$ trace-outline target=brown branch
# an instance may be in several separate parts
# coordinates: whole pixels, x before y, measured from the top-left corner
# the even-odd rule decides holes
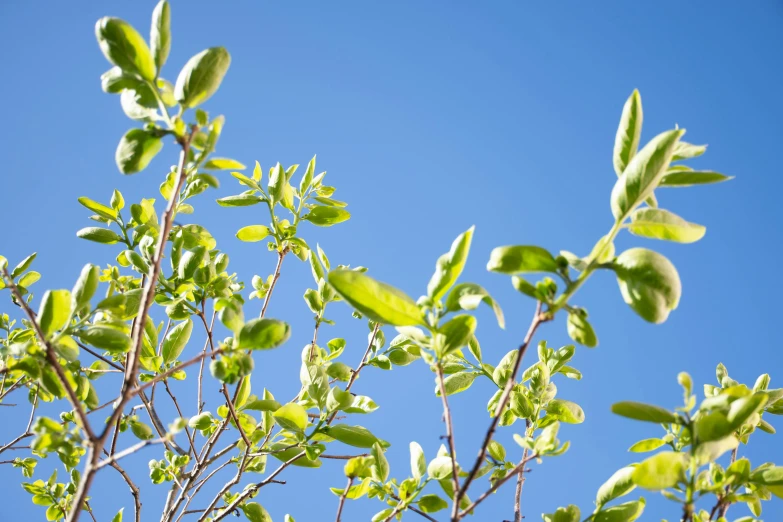
[[[210,343],[209,339],[207,339],[202,350],[202,357],[200,363],[198,378],[197,399],[197,414],[201,414],[204,405],[202,389],[203,387],[203,374],[205,365],[206,351]],[[215,318],[218,312],[213,311],[209,327],[209,331],[213,330]],[[204,313],[204,302],[202,299],[202,316]]]
[[[522,459],[518,465],[507,473],[504,477],[495,482],[486,492],[481,495],[472,503],[457,515],[460,519],[471,513],[477,506],[509,480],[519,473],[525,472],[524,467],[530,461],[538,458],[538,454],[533,454]]]
[[[354,479],[353,477],[350,477],[344,490],[339,499],[338,508],[335,522],[341,522],[341,517],[344,506],[344,504],[350,489],[353,483]]]
[[[166,439],[160,438],[158,439],[151,439],[142,441],[118,453],[113,454],[104,460],[99,460],[97,464],[94,466],[95,472],[106,466],[138,451],[147,446],[155,444],[161,443]]]
[[[542,312],[542,304],[538,301],[534,316],[522,344],[519,347],[512,372],[505,385],[504,389],[494,413],[473,467],[468,474],[461,489],[455,495],[454,501],[457,506],[467,492],[471,483],[475,478],[485,459],[488,446],[493,437],[503,411],[507,405],[524,355],[538,327],[545,322],[551,320],[551,315]],[[453,518],[454,522],[459,521],[463,516],[464,511]]]
[[[154,255],[152,261],[149,275],[143,287],[139,312],[133,324],[131,343],[126,371],[117,405],[101,434],[89,449],[87,462],[79,485],[73,498],[71,512],[66,522],[76,522],[79,516],[99,463],[99,453],[116,422],[121,416],[125,406],[134,395],[138,371],[145,324],[154,300],[155,290],[159,278],[166,245],[173,224],[173,220],[180,193],[186,179],[186,164],[190,148],[190,143],[197,129],[193,127],[189,135],[179,141],[182,148],[178,162],[176,184],[168,204],[161,217],[161,227],[159,231]]]
[[[449,449],[452,472],[452,487],[455,492],[459,490],[458,468],[456,458],[456,446],[453,428],[452,418],[445,387],[443,370],[440,360],[436,366],[436,370],[437,382],[442,401],[443,409],[443,419],[446,426],[447,438]],[[452,510],[452,517],[456,516],[459,510],[458,500],[455,495],[455,501]]]
[[[264,301],[260,315],[261,318],[265,317],[266,311],[270,301],[273,291],[280,276],[281,272],[281,267],[285,256],[288,252],[288,248],[284,248],[282,251],[278,252],[278,259],[273,278],[267,293],[265,297]]]
[[[729,507],[730,507],[730,503],[724,502],[722,498],[719,502],[720,505],[718,513],[719,517],[725,517]],[[730,464],[729,465],[733,464],[736,460],[738,455],[738,447],[735,447],[731,454]],[[730,486],[726,486],[725,490],[724,499],[730,490]]]
[[[27,425],[23,433],[13,440],[7,444],[0,448],[0,454],[1,454],[8,449],[21,440],[32,435],[30,431],[31,426],[33,422],[38,403],[38,385],[36,385],[36,392],[33,404]]]
[[[142,506],[140,498],[140,490],[131,479],[122,467],[114,460],[109,463],[109,465],[118,471],[129,487],[134,500],[134,506],[135,522],[141,522],[141,508]]]
[[[517,473],[517,482],[515,491],[515,495],[514,514],[515,512],[514,522],[521,522],[522,518],[521,509],[521,499],[523,488],[526,479],[523,468]],[[522,457],[523,463],[528,456],[529,452],[529,448],[524,448]],[[530,420],[526,418],[526,436],[529,435],[528,431],[530,431]]]

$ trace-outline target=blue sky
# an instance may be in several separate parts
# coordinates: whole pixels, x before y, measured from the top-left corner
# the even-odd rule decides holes
[[[646,324],[624,305],[612,277],[600,273],[579,293],[575,302],[588,308],[602,344],[595,350],[579,349],[574,364],[586,375],[581,382],[558,382],[561,397],[578,401],[586,411],[586,423],[560,431],[573,445],[566,455],[533,467],[522,498],[527,521],[571,502],[590,512],[597,487],[615,470],[635,458],[624,450],[638,439],[659,435],[657,428],[617,418],[609,412],[610,403],[625,399],[679,406],[678,371],[687,370],[698,384],[714,382],[714,366],[722,360],[736,379],[752,383],[760,372],[770,371],[774,388],[783,384],[783,367],[776,327],[781,284],[775,261],[782,255],[778,195],[782,188],[779,149],[783,135],[782,86],[783,8],[779,2],[624,2],[539,4],[518,2],[212,2],[173,2],[173,48],[164,75],[173,80],[188,57],[209,46],[224,45],[234,58],[221,90],[205,107],[228,118],[219,153],[249,163],[306,163],[314,153],[354,215],[348,223],[330,229],[304,230],[306,240],[320,243],[334,262],[367,265],[373,274],[417,297],[424,292],[436,260],[457,234],[475,224],[476,234],[464,278],[484,285],[505,309],[508,327],[499,331],[487,309],[479,312],[479,335],[486,358],[495,363],[521,340],[533,309],[512,289],[506,277],[484,271],[491,248],[504,244],[532,244],[584,253],[610,228],[609,193],[615,180],[610,157],[621,106],[634,87],[641,90],[645,111],[644,140],[676,124],[688,129],[687,140],[711,146],[693,165],[737,176],[730,184],[659,193],[660,205],[709,228],[705,239],[693,245],[673,245],[622,235],[617,248],[641,245],[662,251],[677,265],[685,288],[680,307],[662,327]],[[71,286],[83,264],[112,262],[117,250],[76,239],[75,231],[90,224],[77,196],[106,201],[115,187],[130,201],[159,196],[157,188],[168,165],[177,160],[171,143],[148,170],[132,177],[118,174],[113,158],[117,140],[132,125],[121,112],[118,98],[101,93],[98,76],[109,67],[96,45],[92,26],[101,15],[124,17],[146,34],[154,2],[35,3],[10,0],[0,5],[0,30],[5,76],[0,86],[4,107],[0,252],[13,261],[38,250],[39,290]],[[356,385],[382,406],[362,423],[391,442],[392,476],[406,476],[408,441],[415,437],[431,459],[441,442],[440,401],[432,395],[433,381],[423,363],[385,373],[375,369]],[[292,323],[295,334],[285,347],[258,358],[253,390],[266,386],[282,398],[296,393],[299,351],[311,336],[312,322],[301,296],[311,282],[308,267],[289,257],[268,314]],[[221,209],[212,200],[241,190],[226,173],[219,191],[200,197],[193,220],[207,225],[243,280],[272,271],[275,259],[261,244],[241,244],[233,235],[243,225],[265,222],[255,209]],[[337,502],[326,486],[343,486],[341,464],[329,464],[309,477],[299,471],[286,472],[287,485],[264,489],[258,498],[278,521],[289,511],[298,521],[333,520]],[[484,383],[453,399],[459,458],[466,465],[473,457],[486,425],[485,403],[493,390]],[[0,520],[39,519],[43,514],[19,488],[19,471],[0,468],[3,498],[16,500],[0,514]],[[130,495],[115,472],[102,470],[93,503],[99,520],[109,520],[119,505],[131,506]],[[322,335],[348,339],[347,363],[360,358],[367,330],[341,306],[330,314],[339,324]],[[160,457],[158,449],[147,449],[131,469],[144,494],[144,520],[155,520],[167,490],[146,479],[146,460]],[[780,456],[780,439],[761,433],[741,452],[757,464]],[[508,487],[486,504],[481,520],[512,518],[512,490]],[[3,408],[0,441],[11,440],[24,425],[24,408]],[[647,519],[678,518],[676,506],[648,492]],[[366,520],[383,506],[362,500],[347,507],[344,520]],[[556,347],[568,343],[562,320],[544,327],[538,337]],[[780,500],[765,504],[764,520],[783,520]],[[514,452],[510,428],[499,437]],[[736,517],[748,513],[741,505],[729,511]]]

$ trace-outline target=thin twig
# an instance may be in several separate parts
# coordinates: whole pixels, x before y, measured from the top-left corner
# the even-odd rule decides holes
[[[512,372],[506,383],[503,391],[478,454],[476,461],[464,481],[462,487],[455,495],[454,501],[457,506],[465,495],[471,483],[475,478],[485,459],[488,446],[492,439],[503,412],[508,403],[524,355],[538,327],[545,322],[551,320],[551,316],[542,312],[542,304],[538,301],[534,316],[522,344],[518,348]],[[463,517],[460,512],[452,521],[457,522]]]
[[[447,438],[449,449],[452,472],[451,476],[453,491],[459,491],[458,468],[456,458],[456,445],[454,436],[452,418],[445,387],[443,370],[440,360],[436,366],[436,377],[442,401],[443,409],[443,419],[446,426]],[[451,512],[453,517],[459,512],[459,505],[455,496],[455,502]]]
[[[0,448],[0,455],[5,451],[24,438],[33,435],[30,431],[34,418],[38,403],[38,393],[39,385],[36,384],[36,391],[28,422],[26,427],[23,433],[13,440],[7,444]]]
[[[353,483],[355,477],[349,477],[347,484],[343,492],[340,497],[335,522],[341,522],[341,517],[346,498]]]
[[[495,482],[486,492],[482,494],[472,503],[457,515],[460,519],[471,513],[477,506],[504,484],[519,473],[525,471],[524,466],[532,460],[538,458],[538,454],[533,454],[522,459],[518,465],[507,473],[504,477]]]
[[[95,472],[106,466],[138,451],[147,446],[155,444],[161,443],[166,439],[160,438],[158,439],[151,439],[142,441],[124,450],[114,454],[104,460],[100,460],[96,466],[95,464]]]

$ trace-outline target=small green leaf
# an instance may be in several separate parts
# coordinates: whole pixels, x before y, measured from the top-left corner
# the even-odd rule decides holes
[[[622,253],[615,261],[613,267],[615,271],[623,298],[627,304],[643,318],[651,323],[662,323],[667,319],[670,312],[677,308],[681,294],[681,282],[676,269],[668,259],[659,253],[641,248],[632,248]]]
[[[252,225],[241,228],[235,236],[243,242],[257,242],[263,240],[271,234],[271,230],[267,227],[263,225]]]
[[[384,483],[389,476],[390,470],[388,461],[385,456],[383,447],[377,442],[371,447],[371,454],[375,460],[375,463],[372,467],[372,474],[373,478]]]
[[[571,339],[578,343],[591,348],[597,346],[598,340],[596,335],[592,326],[588,321],[586,315],[583,310],[579,310],[569,313],[567,323],[567,330]]]
[[[628,451],[630,452],[641,453],[649,452],[664,446],[666,442],[658,438],[649,438],[637,442],[630,447]]]
[[[461,372],[459,373],[451,374],[444,379],[444,387],[447,395],[452,395],[467,390],[473,383],[478,374],[473,373]],[[440,397],[440,389],[436,384],[436,395]]]
[[[680,129],[663,132],[655,137],[633,157],[615,184],[611,196],[611,207],[614,218],[620,220],[650,196],[667,170],[672,159],[676,144],[685,131]]]
[[[165,363],[168,364],[176,360],[182,352],[189,341],[192,332],[193,324],[190,318],[172,328],[166,336],[163,342],[161,352]]]
[[[315,225],[325,227],[331,226],[348,220],[350,217],[350,213],[342,208],[327,206],[316,206],[310,210],[310,212],[303,217],[303,219],[309,221]]]
[[[546,409],[549,414],[555,416],[559,421],[571,424],[579,424],[583,422],[585,417],[583,410],[580,406],[570,401],[558,399],[553,399],[547,404]]]
[[[441,299],[452,285],[456,282],[462,272],[468,256],[473,235],[474,227],[472,227],[465,232],[459,235],[453,242],[451,246],[450,251],[444,254],[437,260],[435,272],[429,282],[427,288],[428,296],[434,301]]]
[[[634,483],[638,486],[646,489],[655,490],[659,490],[674,487],[685,478],[685,472],[687,465],[687,458],[685,454],[677,452],[670,451],[659,453],[645,460],[635,467],[632,476]]]
[[[66,325],[71,314],[71,292],[67,290],[52,290],[45,293],[41,302],[38,313],[38,321],[44,335],[47,339],[51,337],[54,332],[61,329]]]
[[[122,240],[120,236],[114,232],[108,229],[97,227],[86,227],[76,232],[77,237],[104,244],[114,244]]]
[[[125,353],[130,349],[131,341],[130,337],[122,331],[108,326],[96,325],[90,326],[86,329],[81,331],[77,334],[84,342],[91,345],[108,351],[112,353]]]
[[[454,317],[440,327],[438,332],[435,336],[435,349],[437,354],[441,358],[467,345],[473,337],[477,324],[475,317],[466,314],[462,314]]]
[[[150,162],[159,152],[163,146],[162,140],[157,136],[143,129],[135,128],[129,130],[121,139],[116,150],[115,159],[117,165],[121,173],[126,174],[132,174],[140,171],[146,168]]]
[[[420,510],[425,513],[433,513],[447,508],[448,504],[446,501],[437,495],[433,494],[427,494],[422,496],[418,499],[417,503]]]
[[[247,169],[245,165],[235,160],[229,158],[225,158],[213,157],[208,160],[204,165],[204,169],[223,170],[242,170]]]
[[[660,182],[659,187],[688,187],[696,185],[719,183],[733,179],[734,178],[717,172],[707,171],[676,170],[669,170]]]
[[[551,253],[541,247],[533,246],[506,246],[494,248],[491,254],[486,270],[508,274],[512,274],[536,272],[556,272],[558,267],[557,263]]]
[[[395,326],[402,326],[425,325],[422,313],[414,301],[400,290],[380,282],[358,271],[339,269],[329,273],[328,280],[338,294],[361,313],[374,321]]]
[[[641,134],[643,118],[643,114],[641,98],[638,90],[635,89],[624,105],[619,126],[617,130],[614,147],[613,162],[615,171],[618,177],[622,174],[631,160],[637,152]]]
[[[193,108],[210,98],[218,89],[229,67],[231,60],[229,53],[223,47],[214,47],[205,50],[192,57],[185,65],[179,74],[175,86],[174,96],[185,108]]]
[[[72,306],[74,310],[78,310],[88,304],[95,293],[98,287],[100,276],[100,268],[95,265],[88,264],[83,267],[80,275],[71,292],[72,298]]]
[[[604,505],[615,499],[627,494],[636,487],[632,477],[634,466],[627,466],[615,472],[598,490],[596,498],[596,505],[599,509]]]
[[[564,508],[560,506],[554,513],[542,515],[544,522],[579,522],[581,519],[581,513],[578,507],[574,505],[570,505]]]
[[[631,216],[631,223],[627,226],[629,231],[636,235],[649,238],[667,240],[682,243],[691,243],[697,241],[703,237],[707,227],[689,222],[666,210],[654,208],[642,208],[633,212]]]
[[[243,513],[250,522],[272,522],[272,519],[268,512],[259,504],[255,502],[247,502],[240,505]]]
[[[151,46],[151,50],[157,70],[160,71],[167,59],[170,51],[171,43],[170,20],[170,4],[165,0],[161,0],[156,6],[153,11],[150,38]]]
[[[462,283],[455,286],[451,291],[446,299],[445,306],[447,311],[468,310],[473,310],[477,308],[482,301],[492,308],[497,320],[498,324],[501,328],[505,328],[505,323],[503,311],[498,304],[483,287],[473,283]]]
[[[308,421],[306,410],[298,404],[294,403],[289,403],[284,405],[273,413],[273,416],[278,423],[285,429],[301,432],[306,428]]]
[[[416,442],[410,442],[410,454],[411,472],[413,477],[418,479],[424,476],[427,466],[424,453],[422,447]]]
[[[660,407],[636,402],[627,401],[614,404],[611,409],[613,413],[618,415],[636,420],[665,424],[676,424],[680,422],[679,417],[665,409]]]
[[[100,216],[114,221],[117,217],[118,212],[114,209],[106,206],[94,201],[89,198],[85,197],[78,198],[78,202],[90,210],[94,212]]]
[[[137,74],[143,78],[150,81],[154,79],[156,74],[155,64],[149,48],[143,37],[129,24],[123,20],[112,17],[103,17],[96,23],[95,32],[100,47],[106,59],[126,72]]]
[[[360,448],[371,448],[377,443],[379,443],[379,439],[364,427],[358,426],[353,426],[342,424],[336,424],[328,428],[327,435],[345,444]]]
[[[238,335],[238,348],[243,349],[262,349],[262,350],[274,348],[285,342],[290,336],[290,327],[287,323],[273,319],[263,318],[252,320],[246,323],[241,329]]]
[[[604,510],[599,511],[593,515],[591,522],[634,522],[640,518],[645,508],[645,500],[641,497],[640,499],[613,506]]]

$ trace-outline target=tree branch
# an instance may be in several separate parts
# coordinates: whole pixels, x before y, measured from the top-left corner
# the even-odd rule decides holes
[[[446,426],[447,435],[452,471],[452,483],[453,491],[459,491],[459,487],[458,468],[456,458],[456,446],[450,409],[445,388],[443,369],[440,360],[436,366],[436,377],[443,405],[443,419]],[[458,500],[455,495],[455,502],[452,509],[452,517],[456,516],[459,511],[459,505]]]
[[[350,489],[353,483],[354,479],[353,477],[350,477],[344,490],[339,500],[337,512],[335,522],[341,522],[341,517],[344,506],[344,504]]]
[[[538,327],[545,322],[551,320],[551,316],[542,312],[542,304],[538,301],[534,316],[522,344],[519,346],[512,373],[507,381],[478,454],[476,461],[465,480],[462,487],[455,495],[454,501],[457,506],[466,493],[471,483],[475,478],[484,461],[487,452],[487,448],[493,437],[503,411],[507,405],[524,355]],[[459,521],[463,516],[464,511],[453,518],[454,522]]]
[[[537,454],[524,457],[517,466],[511,470],[507,474],[492,485],[486,492],[481,495],[472,503],[457,515],[460,519],[468,515],[482,502],[509,480],[519,473],[525,472],[524,467],[529,461],[539,458]]]

